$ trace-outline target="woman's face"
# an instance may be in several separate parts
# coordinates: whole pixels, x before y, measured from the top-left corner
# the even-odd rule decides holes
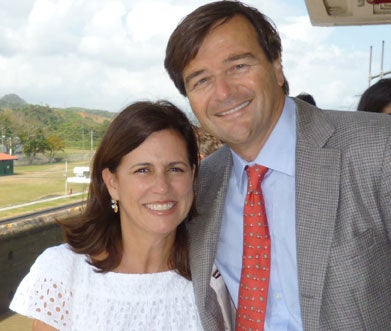
[[[102,176],[112,198],[118,200],[122,231],[125,239],[126,234],[149,237],[158,237],[175,236],[176,228],[187,216],[194,198],[193,191],[194,170],[189,163],[186,144],[183,138],[175,130],[162,130],[152,134],[138,147],[123,157],[114,175],[107,169],[103,169]]]
[[[388,104],[388,105],[384,107],[382,112],[387,114],[391,114],[391,103]]]

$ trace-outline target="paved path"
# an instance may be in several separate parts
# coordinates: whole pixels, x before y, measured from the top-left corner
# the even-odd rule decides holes
[[[0,331],[31,331],[32,329],[32,319],[27,318],[23,316],[16,314],[7,314],[5,315],[0,315]]]
[[[5,211],[18,208],[27,206],[32,205],[39,204],[37,203],[52,201],[60,199],[78,196],[85,194],[84,192],[77,192],[79,193],[74,193],[71,195],[64,195],[46,199],[37,200],[35,201],[22,204],[10,206],[8,207],[0,208],[0,211]],[[0,331],[2,331],[1,328]]]

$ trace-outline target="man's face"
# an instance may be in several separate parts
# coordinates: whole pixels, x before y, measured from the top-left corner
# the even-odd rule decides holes
[[[212,134],[228,144],[231,148],[245,159],[251,161],[256,157],[280,116],[284,103],[285,97],[282,87],[284,79],[280,58],[270,63],[258,43],[256,32],[250,23],[241,16],[236,16],[227,22],[212,28],[203,41],[196,57],[187,64],[182,73],[188,98],[193,111],[203,127]]]

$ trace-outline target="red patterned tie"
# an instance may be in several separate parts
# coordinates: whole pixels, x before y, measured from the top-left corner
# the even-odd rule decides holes
[[[243,253],[241,278],[240,283],[236,326],[236,330],[259,331],[263,330],[266,314],[266,308],[268,292],[270,268],[270,239],[267,219],[265,211],[264,202],[260,184],[268,168],[255,164],[254,166],[246,167],[248,178],[248,186],[244,209]]]

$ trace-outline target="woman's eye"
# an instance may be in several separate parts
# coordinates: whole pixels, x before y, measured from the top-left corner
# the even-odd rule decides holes
[[[184,172],[184,170],[178,167],[174,167],[170,169],[170,171],[175,172]]]

